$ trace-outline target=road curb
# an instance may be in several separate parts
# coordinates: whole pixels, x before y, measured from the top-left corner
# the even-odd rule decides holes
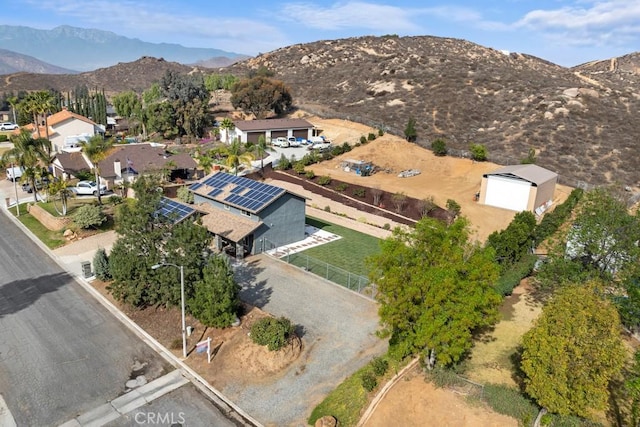
[[[209,384],[204,378],[178,358],[143,329],[122,312],[110,301],[91,285],[88,281],[78,274],[67,269],[65,263],[43,243],[17,218],[5,208],[1,210],[15,224],[64,271],[74,278],[79,285],[99,302],[122,323],[144,342],[174,367],[181,370],[184,376],[211,400],[218,409],[230,419],[243,426],[263,427],[261,423],[256,420],[228,399],[218,390]]]

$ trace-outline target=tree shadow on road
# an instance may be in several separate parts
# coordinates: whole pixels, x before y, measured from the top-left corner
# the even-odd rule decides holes
[[[10,282],[0,286],[0,319],[6,316],[19,312],[37,302],[40,298],[49,293],[54,292],[63,286],[73,281],[73,279],[67,272],[53,274]]]
[[[240,299],[244,302],[257,307],[262,308],[269,302],[273,290],[267,286],[266,280],[257,281],[256,278],[260,272],[265,269],[259,266],[259,260],[253,260],[255,261],[250,261],[235,270],[235,278],[237,282],[241,287],[240,294]]]

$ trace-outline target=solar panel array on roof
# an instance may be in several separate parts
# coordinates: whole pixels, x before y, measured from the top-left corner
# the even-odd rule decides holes
[[[268,204],[274,199],[286,191],[283,189],[246,178],[223,173],[216,173],[203,181],[202,184],[214,188],[208,195],[211,197],[215,197],[220,194],[227,185],[232,184],[234,185],[229,194],[224,201],[250,211],[258,211]]]
[[[175,223],[179,222],[186,218],[195,212],[195,209],[167,198],[163,197],[160,202],[160,206],[156,213],[169,219]]]
[[[189,187],[189,190],[194,191],[201,187],[203,184],[199,182],[197,182],[193,184]]]

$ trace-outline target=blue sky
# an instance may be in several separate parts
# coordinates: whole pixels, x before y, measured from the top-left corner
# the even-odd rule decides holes
[[[597,59],[606,59],[640,50],[640,0],[481,0],[417,1],[397,0],[331,1],[175,0],[29,0],[23,1],[3,0],[2,24],[48,29],[61,25],[100,29],[149,42],[177,43],[189,47],[206,47],[253,55],[293,44],[357,36],[395,34],[400,36],[429,35],[464,39],[494,49],[531,54],[564,66],[571,66]]]

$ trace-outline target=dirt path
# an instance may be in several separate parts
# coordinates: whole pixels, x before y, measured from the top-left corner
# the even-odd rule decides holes
[[[391,389],[363,427],[387,427],[391,425],[402,426],[475,427],[479,426],[488,427],[518,427],[517,420],[494,412],[479,402],[470,402],[463,396],[448,389],[437,388],[431,383],[426,382],[423,375],[414,371],[401,380]]]

